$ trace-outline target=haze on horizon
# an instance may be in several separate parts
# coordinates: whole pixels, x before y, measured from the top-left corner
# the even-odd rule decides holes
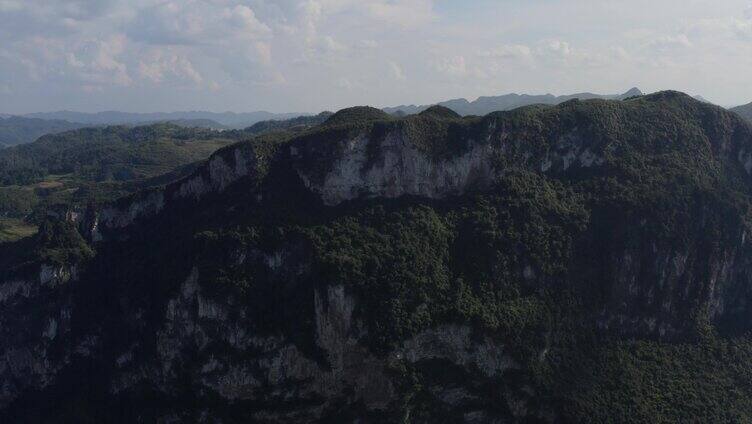
[[[357,0],[0,0],[0,113],[23,113],[66,109],[89,112],[107,110],[142,112],[185,110],[311,112],[360,104],[383,106],[430,103],[457,97],[470,98],[514,92],[532,94],[566,94],[578,92],[620,93],[635,85],[647,92],[670,88],[700,95],[720,105],[731,106],[752,102],[752,3],[747,0],[656,0],[650,1],[524,0]]]

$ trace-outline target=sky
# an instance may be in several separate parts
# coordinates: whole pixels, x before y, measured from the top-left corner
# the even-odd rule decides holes
[[[319,112],[355,105],[392,106],[402,104],[426,104],[458,97],[468,98],[509,93],[564,94],[587,91],[608,94],[624,92],[635,85],[646,92],[674,89],[701,96],[725,107],[752,102],[752,2],[746,0],[173,0],[0,0],[0,114],[62,110],[91,111],[114,110],[137,112],[200,110],[225,111]]]

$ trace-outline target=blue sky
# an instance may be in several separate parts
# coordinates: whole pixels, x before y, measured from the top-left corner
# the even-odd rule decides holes
[[[701,1],[697,0],[526,0],[0,0],[0,114],[66,109],[86,111],[257,110],[313,112],[359,104],[383,106],[515,92],[564,94],[583,91],[617,93],[636,85],[645,91],[676,89],[703,96],[724,106],[752,102],[752,3],[748,0]]]

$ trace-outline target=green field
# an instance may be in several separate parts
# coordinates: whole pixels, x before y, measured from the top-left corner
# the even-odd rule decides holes
[[[37,226],[30,225],[19,219],[7,218],[0,218],[0,243],[15,241],[32,235],[37,232]]]

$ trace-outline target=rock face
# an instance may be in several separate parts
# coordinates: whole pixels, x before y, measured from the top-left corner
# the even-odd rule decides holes
[[[166,203],[177,202],[187,199],[196,201],[209,194],[221,192],[231,184],[245,177],[254,178],[258,171],[258,156],[252,145],[242,144],[230,149],[226,149],[217,153],[210,158],[205,166],[186,179],[170,184],[164,188],[140,193],[104,208],[100,211],[91,213],[84,221],[85,227],[84,232],[89,233],[89,238],[95,241],[102,241],[103,235],[129,226],[139,219],[147,218],[156,215],[164,208]]]
[[[37,278],[30,276],[26,278],[18,277],[0,282],[0,325],[2,329],[2,341],[0,341],[0,355],[3,359],[0,363],[0,408],[4,408],[25,391],[43,389],[54,382],[58,374],[69,362],[71,353],[68,347],[70,332],[72,304],[67,286],[75,281],[77,274],[75,266],[71,268],[58,265],[42,264]]]
[[[493,181],[496,174],[493,164],[493,148],[487,144],[472,146],[471,150],[461,156],[440,162],[431,160],[425,153],[421,152],[404,137],[398,131],[389,133],[381,140],[370,139],[365,135],[359,135],[352,139],[342,141],[343,155],[333,164],[333,168],[320,183],[304,168],[299,170],[299,175],[310,189],[318,194],[327,205],[336,205],[344,201],[356,199],[364,196],[375,197],[396,198],[405,195],[412,195],[430,198],[441,198],[451,195],[460,195],[472,188],[487,186]],[[377,149],[381,154],[372,164],[367,156],[369,143],[378,143]],[[293,152],[293,159],[298,156]],[[315,155],[315,151],[309,154]]]
[[[732,115],[674,92],[623,101],[568,102],[555,107],[536,107],[466,119],[440,110],[396,120],[362,108],[339,113],[321,127],[272,146],[253,141],[223,148],[193,175],[167,186],[122,199],[98,211],[64,215],[75,223],[96,251],[95,257],[69,255],[70,246],[51,233],[39,258],[0,270],[0,418],[5,422],[433,422],[599,422],[606,407],[614,420],[680,420],[683,407],[712,421],[719,416],[745,422],[748,391],[733,368],[733,383],[697,381],[663,368],[654,376],[662,392],[641,404],[642,386],[593,384],[614,375],[645,380],[640,367],[622,368],[635,356],[642,365],[665,355],[639,349],[716,343],[719,336],[732,341],[708,355],[671,357],[710,370],[717,356],[722,367],[746,359],[752,280],[752,251],[747,240],[752,150],[752,128]],[[694,404],[731,385],[745,400],[735,404],[733,395],[711,404]],[[52,398],[70,406],[61,411],[31,411]],[[670,397],[676,383],[681,398]]]

